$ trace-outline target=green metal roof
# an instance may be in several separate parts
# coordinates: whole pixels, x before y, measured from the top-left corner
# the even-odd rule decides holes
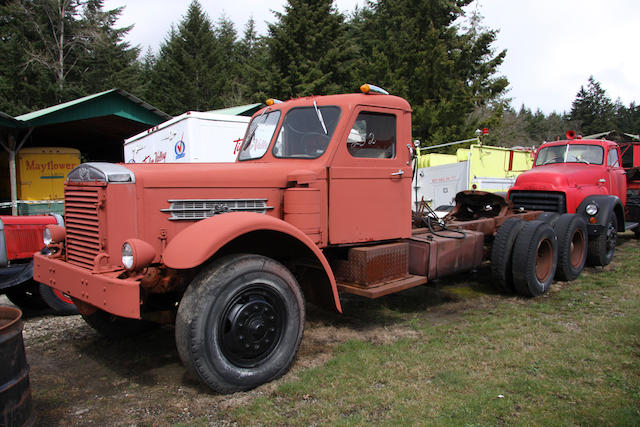
[[[0,127],[12,128],[13,129],[20,127],[21,122],[12,117],[6,113],[0,112]]]
[[[95,94],[22,115],[16,117],[17,120],[24,122],[27,127],[50,125],[111,115],[120,117],[153,126],[172,117],[121,89],[114,89]]]
[[[233,107],[227,108],[208,111],[208,112],[212,113],[229,115],[244,116],[251,116],[264,105],[260,103],[256,103],[254,104],[250,104]]]

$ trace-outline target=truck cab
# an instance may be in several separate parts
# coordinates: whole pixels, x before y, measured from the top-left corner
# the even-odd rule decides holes
[[[532,169],[521,174],[508,192],[508,198],[513,202],[515,209],[534,209],[561,214],[566,213],[576,213],[585,217],[590,241],[590,262],[594,265],[607,265],[612,259],[616,241],[616,232],[625,230],[624,206],[627,196],[626,174],[621,162],[620,148],[616,142],[605,140],[595,140],[576,138],[574,132],[567,132],[567,139],[542,144],[537,153]]]

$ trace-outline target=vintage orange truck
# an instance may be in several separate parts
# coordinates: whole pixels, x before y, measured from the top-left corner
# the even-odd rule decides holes
[[[540,211],[514,211],[502,196],[471,191],[458,194],[455,207],[444,223],[411,208],[412,159],[411,108],[407,101],[364,84],[363,93],[305,97],[284,102],[271,102],[252,118],[236,163],[220,164],[82,164],[68,175],[65,192],[65,227],[48,226],[45,232],[46,251],[34,257],[34,279],[71,296],[86,321],[103,335],[116,336],[140,332],[157,323],[175,323],[176,344],[183,363],[197,378],[219,393],[246,390],[277,378],[289,370],[303,337],[306,301],[341,313],[340,293],[349,293],[375,298],[423,284],[440,277],[477,268],[490,258],[496,283],[505,288],[513,287],[528,297],[544,293],[564,261],[577,271],[585,265],[586,250],[573,242],[586,242],[585,222],[574,215],[566,215],[574,231],[559,238],[550,223],[535,220]],[[574,254],[560,260],[558,252]]]

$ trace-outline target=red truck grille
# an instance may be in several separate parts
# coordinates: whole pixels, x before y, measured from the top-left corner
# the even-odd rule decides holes
[[[91,269],[94,265],[94,259],[100,251],[100,225],[98,213],[98,204],[102,187],[73,187],[69,186],[65,190],[65,220],[67,261],[72,264]]]

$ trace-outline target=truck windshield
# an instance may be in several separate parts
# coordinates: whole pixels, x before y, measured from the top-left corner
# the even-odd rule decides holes
[[[266,112],[252,120],[249,126],[246,139],[238,156],[238,160],[247,160],[260,158],[264,155],[268,148],[280,118],[281,112],[277,110],[269,112]]]
[[[312,107],[295,108],[289,111],[285,117],[273,149],[274,156],[281,158],[317,158],[325,152],[338,122],[340,115],[340,109],[335,106],[327,106],[319,107]]]
[[[604,155],[604,151],[602,147],[597,145],[577,144],[568,144],[564,145],[558,145],[541,148],[537,156],[535,165],[538,166],[556,163],[576,163],[595,164],[599,165],[603,164]]]

